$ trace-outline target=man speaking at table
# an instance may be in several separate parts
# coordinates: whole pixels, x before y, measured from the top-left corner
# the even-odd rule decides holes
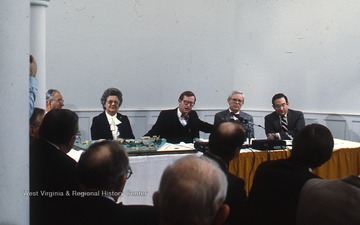
[[[292,140],[294,135],[298,131],[305,126],[305,122],[303,114],[301,111],[292,110],[288,108],[289,106],[288,98],[282,93],[278,93],[273,96],[272,101],[272,105],[275,111],[265,117],[265,132],[268,139],[273,139]]]
[[[146,133],[145,136],[151,136],[158,135],[162,138],[164,138],[170,143],[178,143],[183,142],[188,143],[192,143],[194,139],[199,137],[199,131],[207,133],[211,133],[213,129],[213,125],[210,124],[199,119],[197,113],[192,109],[196,101],[196,97],[194,93],[190,91],[185,91],[179,96],[178,103],[178,107],[174,109],[167,110],[161,111],[156,122],[151,129],[151,130]]]

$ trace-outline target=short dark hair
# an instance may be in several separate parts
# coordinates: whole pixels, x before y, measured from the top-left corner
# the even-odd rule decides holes
[[[45,114],[45,110],[40,108],[35,107],[33,112],[30,118],[29,124],[32,125],[36,125],[35,123],[37,118],[39,115],[43,115]]]
[[[229,161],[234,157],[235,151],[242,146],[246,139],[246,135],[243,126],[239,122],[235,121],[227,121],[219,124],[215,126],[214,131],[210,134],[209,139],[209,151],[214,154]]]
[[[284,98],[286,102],[287,103],[288,103],[288,99],[287,96],[286,96],[282,93],[277,93],[279,94],[275,94],[272,98],[272,105],[274,105],[274,103],[277,99]]]
[[[45,116],[39,129],[39,135],[40,137],[49,141],[57,145],[65,144],[69,144],[71,140],[72,136],[76,134],[78,130],[78,117],[76,113],[68,109],[55,109],[48,112]]]
[[[93,144],[82,154],[78,162],[77,167],[78,176],[80,184],[87,188],[94,188],[97,190],[107,190],[116,186],[121,178],[121,176],[126,175],[129,168],[129,160],[126,152],[124,148],[121,144],[116,141],[110,140],[104,140]]]
[[[123,97],[122,93],[119,89],[115,88],[109,88],[105,90],[100,100],[104,110],[105,108],[106,101],[109,96],[117,96],[117,98],[118,98],[120,102],[119,107],[121,106],[123,101]]]
[[[182,93],[181,94],[179,97],[179,100],[183,100],[184,96],[190,97],[194,96],[196,102],[196,97],[194,93],[191,91],[185,91]]]
[[[302,163],[311,168],[316,168],[320,166],[331,158],[332,153],[334,145],[333,137],[329,129],[323,125],[317,124],[310,124],[301,129],[295,136],[293,140],[292,145],[293,145],[290,157]]]

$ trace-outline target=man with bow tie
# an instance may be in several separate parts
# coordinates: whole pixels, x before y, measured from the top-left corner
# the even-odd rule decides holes
[[[108,88],[103,94],[101,98],[101,103],[105,111],[93,118],[91,129],[91,136],[92,140],[104,139],[111,140],[117,140],[118,138],[131,139],[135,138],[131,127],[130,122],[127,116],[120,113],[118,111],[122,103],[123,99],[121,91],[116,88]]]
[[[243,111],[241,109],[244,103],[245,96],[244,96],[243,92],[237,91],[233,91],[229,96],[227,100],[228,104],[229,104],[229,108],[226,110],[216,113],[214,119],[214,126],[215,126],[225,121],[229,121],[233,120],[238,121],[242,124],[245,130],[247,139],[248,138],[253,138],[255,137],[254,132],[254,127],[253,118],[250,114],[246,113]]]
[[[197,113],[192,109],[195,104],[196,100],[195,94],[190,91],[185,91],[179,96],[178,103],[178,107],[174,109],[167,110],[161,111],[156,122],[151,129],[143,136],[159,136],[166,139],[170,143],[181,143],[179,142],[192,143],[195,138],[199,138],[199,131],[207,133],[211,133],[213,129],[213,125],[210,124],[199,119]]]

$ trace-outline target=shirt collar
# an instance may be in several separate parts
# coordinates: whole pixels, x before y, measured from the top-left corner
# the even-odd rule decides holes
[[[229,107],[229,110],[228,108],[229,112],[237,115],[240,114],[240,111],[234,113],[234,111],[233,113]]]

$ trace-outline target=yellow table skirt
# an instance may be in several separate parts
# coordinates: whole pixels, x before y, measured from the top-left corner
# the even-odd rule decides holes
[[[354,175],[360,175],[360,147],[342,148],[340,145],[340,148],[334,149],[331,159],[323,165],[312,172],[323,178],[330,179],[335,179],[344,177],[351,174]],[[255,172],[258,166],[263,162],[269,160],[283,159],[290,156],[290,150],[279,150],[275,151],[268,151],[242,152],[234,159],[230,162],[229,167],[229,171],[245,180],[245,190],[248,191],[250,190]]]

